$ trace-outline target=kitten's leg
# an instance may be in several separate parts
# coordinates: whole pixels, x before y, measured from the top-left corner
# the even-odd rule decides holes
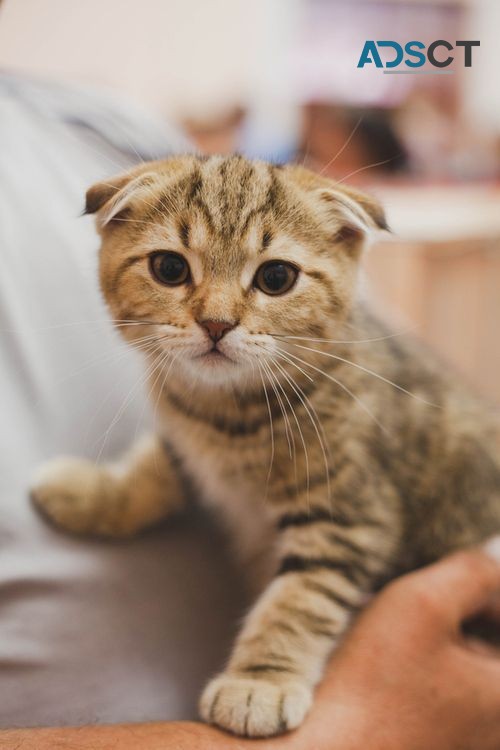
[[[96,534],[113,537],[121,537],[131,535],[173,513],[180,509],[183,503],[183,492],[172,460],[159,438],[152,437],[144,439],[131,449],[120,461],[99,466],[88,460],[73,458],[61,458],[53,460],[42,466],[32,485],[31,496],[38,507],[58,525],[75,533]]]
[[[311,704],[313,689],[321,677],[328,657],[339,636],[344,632],[353,612],[363,604],[375,581],[388,566],[381,552],[380,538],[373,527],[341,528],[326,520],[314,522],[314,510],[307,522],[307,512],[296,516],[297,525],[293,525],[293,516],[288,516],[291,525],[282,533],[281,546],[282,554],[279,572],[250,613],[235,646],[226,671],[210,682],[203,693],[200,706],[203,718],[235,733],[253,736],[269,736],[296,727],[301,723]]]

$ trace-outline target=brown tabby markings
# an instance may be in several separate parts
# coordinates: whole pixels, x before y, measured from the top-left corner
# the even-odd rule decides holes
[[[119,327],[125,339],[143,349],[150,369],[151,396],[160,414],[159,436],[139,445],[119,464],[99,467],[74,459],[61,459],[44,469],[34,487],[35,500],[53,520],[74,531],[126,536],[181,508],[183,476],[195,483],[202,498],[222,510],[240,557],[263,591],[245,621],[225,671],[207,686],[200,705],[204,718],[232,731],[253,736],[271,735],[301,724],[332,647],[368,594],[396,575],[463,545],[475,543],[500,529],[500,464],[495,431],[478,405],[438,370],[417,346],[392,337],[359,303],[356,292],[357,264],[369,230],[386,227],[382,208],[372,199],[295,166],[280,168],[239,158],[184,156],[142,166],[88,192],[87,211],[96,214],[102,238],[100,282],[114,319],[139,322]],[[286,294],[269,297],[251,283],[260,264],[273,259],[291,262],[301,270],[296,284]],[[183,255],[190,266],[191,282],[173,288],[160,284],[150,275],[149,255],[163,249]],[[206,359],[212,344],[200,323],[208,319],[234,326],[216,346],[230,359]]]

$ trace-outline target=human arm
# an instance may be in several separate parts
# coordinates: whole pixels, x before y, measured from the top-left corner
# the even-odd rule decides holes
[[[171,748],[179,750],[243,750],[254,744],[250,741],[234,738],[216,729],[203,724],[192,722],[159,722],[143,724],[123,724],[117,725],[11,730],[0,732],[0,747],[5,750],[164,750]],[[259,750],[279,750],[279,740],[275,740],[272,745],[266,742],[259,743]]]

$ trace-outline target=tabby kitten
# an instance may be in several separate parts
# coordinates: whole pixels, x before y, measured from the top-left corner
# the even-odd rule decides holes
[[[262,593],[246,618],[225,670],[208,684],[200,701],[202,717],[230,731],[255,737],[273,735],[301,724],[333,647],[366,597],[392,577],[500,531],[500,461],[493,430],[476,405],[434,367],[423,353],[390,334],[361,306],[356,290],[360,256],[369,234],[386,227],[381,207],[373,200],[297,166],[279,167],[238,157],[182,156],[144,165],[87,191],[87,213],[96,213],[101,238],[100,277],[102,291],[123,337],[144,351],[153,399],[160,417],[157,435],[138,445],[119,463],[101,466],[79,459],[63,458],[44,466],[33,487],[34,501],[57,523],[73,532],[120,536],[133,534],[183,507],[183,476],[195,483],[201,498],[222,510],[240,557],[258,579]]]

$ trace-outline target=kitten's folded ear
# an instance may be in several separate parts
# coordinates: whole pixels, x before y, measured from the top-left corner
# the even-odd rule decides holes
[[[321,203],[332,222],[332,240],[334,244],[340,244],[354,256],[358,255],[371,235],[378,230],[390,231],[385,216],[384,210],[377,200],[360,192],[356,189],[331,182],[328,188],[322,188],[318,191]]]
[[[341,225],[339,229],[339,240],[343,238],[361,239],[377,230],[390,231],[388,226],[383,208],[376,199],[353,188],[332,183],[330,188],[319,190],[321,203],[328,205],[335,218]]]
[[[154,173],[146,171],[144,165],[139,168],[95,184],[87,190],[84,214],[97,214],[97,225],[102,229],[122,215],[129,205],[133,197],[137,197],[139,193],[149,188],[154,181],[155,177]]]
[[[385,216],[383,208],[376,199],[361,192],[354,188],[339,183],[297,165],[289,165],[288,171],[294,181],[311,197],[327,223],[332,227],[332,239],[334,243],[342,243],[347,248],[354,252],[362,247],[367,236],[378,230],[390,231]]]
[[[349,186],[334,185],[334,190],[338,193],[342,194],[352,200],[360,206],[365,214],[373,224],[374,228],[386,231],[391,231],[388,225],[383,207],[374,197],[365,194]]]

